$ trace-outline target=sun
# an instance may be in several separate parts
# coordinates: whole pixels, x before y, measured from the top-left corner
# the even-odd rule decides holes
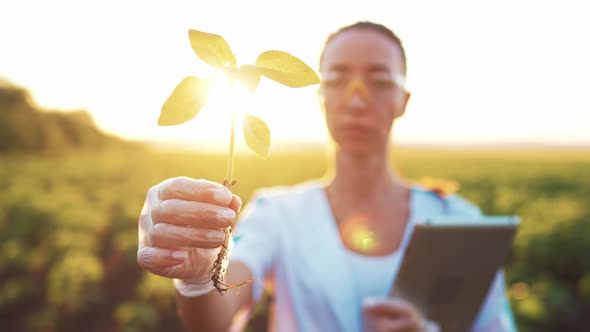
[[[236,123],[241,123],[245,112],[249,110],[253,106],[254,98],[254,93],[249,92],[239,81],[232,82],[224,75],[219,75],[215,80],[209,94],[208,108],[215,110],[216,113],[221,113],[220,115],[230,118],[233,111],[235,117]]]
[[[225,75],[221,76],[215,78],[214,84],[209,93],[209,99],[208,103],[205,107],[207,112],[214,113],[216,118],[215,123],[219,124],[219,126],[209,123],[219,130],[225,130],[225,136],[229,139],[232,114],[234,118],[235,140],[240,141],[243,134],[242,123],[245,112],[251,112],[255,107],[255,97],[253,92],[249,92],[243,85],[236,81],[232,83]]]
[[[184,123],[179,125],[166,127],[160,127],[159,130],[169,132],[171,137],[175,137],[184,138],[181,145],[188,145],[200,149],[210,149],[218,151],[223,151],[227,149],[230,143],[232,112],[234,117],[234,129],[235,145],[236,151],[242,152],[248,149],[243,141],[243,135],[242,122],[245,112],[250,112],[256,108],[254,95],[246,90],[242,85],[237,82],[231,83],[225,75],[214,75],[212,86],[207,95],[207,102],[193,120]]]

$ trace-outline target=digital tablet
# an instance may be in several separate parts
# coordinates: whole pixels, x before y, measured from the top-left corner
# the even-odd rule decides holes
[[[497,272],[502,266],[510,253],[514,237],[520,223],[520,218],[515,216],[483,216],[470,218],[455,218],[451,217],[431,218],[415,225],[398,273],[389,295],[402,297],[416,306],[429,319],[438,323],[442,331],[461,332],[470,330]]]

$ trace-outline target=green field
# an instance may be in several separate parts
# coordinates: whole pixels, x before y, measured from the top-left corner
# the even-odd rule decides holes
[[[135,258],[137,247],[137,218],[149,187],[169,177],[186,176],[221,181],[225,175],[225,157],[220,155],[141,150],[137,151],[89,152],[56,156],[0,155],[0,325],[3,331],[173,331],[181,329],[175,313],[172,284],[169,280],[145,273],[138,268]],[[407,179],[418,180],[426,175],[460,182],[460,194],[480,206],[485,214],[514,214],[522,216],[522,224],[506,267],[510,296],[520,331],[586,331],[590,323],[590,230],[590,150],[464,150],[399,149],[395,152],[398,161],[395,167]],[[251,154],[238,155],[235,166],[238,183],[234,191],[247,202],[254,190],[263,186],[286,185],[321,177],[325,170],[325,158],[321,152],[274,152],[268,160],[261,160]],[[260,306],[249,330],[265,324],[264,306]]]

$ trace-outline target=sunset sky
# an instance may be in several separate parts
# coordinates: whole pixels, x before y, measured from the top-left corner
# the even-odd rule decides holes
[[[228,109],[237,108],[257,114],[269,124],[274,142],[318,142],[326,139],[326,132],[315,94],[317,86],[295,89],[264,79],[254,97],[233,98],[225,104],[209,105],[194,121],[175,127],[158,127],[157,120],[162,104],[176,85],[187,75],[207,76],[213,73],[191,50],[187,34],[189,28],[223,35],[237,56],[238,63],[253,63],[260,52],[273,49],[291,52],[317,70],[317,59],[326,36],[340,26],[360,20],[370,20],[388,25],[403,39],[408,57],[408,81],[413,95],[406,114],[396,125],[394,139],[401,143],[590,143],[590,55],[588,5],[583,1],[511,1],[507,0],[485,1],[452,0],[446,1],[279,1],[261,0],[239,1],[33,1],[3,1],[0,5],[0,77],[30,90],[37,102],[44,108],[66,110],[84,109],[91,112],[98,126],[106,131],[126,138],[168,142],[213,142],[223,144],[227,141]]]

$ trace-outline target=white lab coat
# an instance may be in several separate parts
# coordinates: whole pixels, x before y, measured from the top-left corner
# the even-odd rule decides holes
[[[282,332],[297,331],[311,332],[316,331],[347,331],[354,332],[362,330],[361,299],[358,293],[352,272],[348,264],[337,227],[333,220],[330,208],[321,183],[313,181],[294,186],[271,188],[258,191],[245,208],[236,226],[234,247],[231,259],[244,262],[254,275],[254,301],[262,296],[264,278],[271,273],[275,287],[275,316],[273,330]],[[480,209],[458,196],[452,196],[442,199],[432,192],[412,187],[410,203],[411,209],[407,235],[415,223],[428,217],[444,215],[455,216],[481,215]],[[515,331],[512,313],[506,296],[503,274],[500,270],[474,325],[473,331]],[[408,244],[406,235],[399,248],[403,252]],[[400,266],[392,266],[396,271]]]

